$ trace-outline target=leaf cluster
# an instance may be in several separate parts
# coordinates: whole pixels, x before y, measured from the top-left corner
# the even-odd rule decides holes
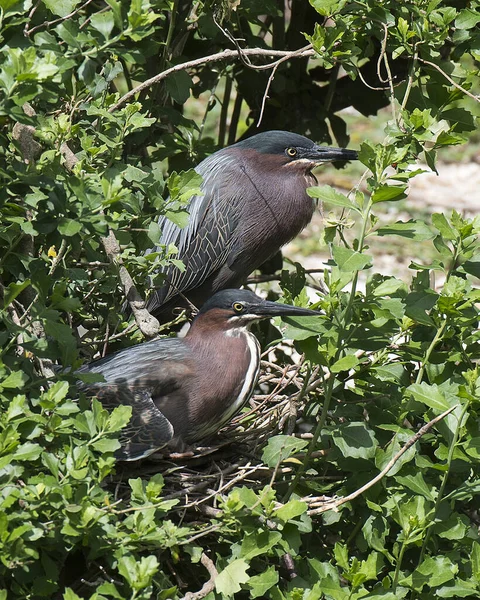
[[[478,117],[479,3],[435,0],[384,1],[313,0],[286,7],[270,0],[213,3],[154,0],[57,1],[3,0],[0,4],[0,551],[0,598],[126,599],[175,598],[203,589],[210,598],[368,599],[479,597],[480,549],[477,497],[480,490],[478,279],[480,272],[479,220],[454,212],[389,224],[382,223],[382,208],[407,198],[409,181],[427,168],[435,169],[441,150],[466,141]],[[122,308],[125,300],[116,263],[108,260],[102,240],[112,231],[121,246],[119,257],[145,296],[160,266],[176,259],[176,247],[160,248],[159,214],[185,225],[185,204],[202,182],[190,168],[211,151],[254,131],[265,99],[261,128],[294,130],[324,142],[347,145],[350,135],[339,111],[350,106],[368,116],[387,106],[392,114],[383,144],[361,143],[360,158],[368,173],[348,197],[330,186],[310,188],[309,193],[327,206],[323,236],[331,252],[324,278],[328,292],[317,301],[325,318],[289,320],[283,334],[294,341],[294,349],[279,346],[258,398],[270,424],[244,453],[254,469],[235,469],[242,446],[236,446],[229,463],[169,464],[162,475],[116,465],[113,456],[130,411],[123,406],[110,413],[81,397],[68,370],[95,356],[142,340]],[[369,240],[387,237],[430,244],[432,260],[413,256],[411,282],[377,273]],[[295,50],[310,42],[313,57],[277,62],[275,71],[253,68],[265,58],[213,62],[209,57],[232,46],[225,30],[247,48]],[[284,300],[307,305],[305,269],[300,265],[282,275]],[[381,480],[367,486],[426,422],[451,408],[450,414],[412,445]],[[284,413],[269,404],[278,389],[268,381],[288,363],[298,375],[282,387]],[[138,85],[171,67],[201,57],[206,60],[142,88],[126,103],[120,99]],[[169,482],[179,474],[189,484],[173,492]],[[334,503],[367,485],[362,494],[342,504]],[[254,417],[247,413],[239,427],[248,431]],[[190,501],[199,488],[204,498]],[[219,486],[208,486],[215,472]]]

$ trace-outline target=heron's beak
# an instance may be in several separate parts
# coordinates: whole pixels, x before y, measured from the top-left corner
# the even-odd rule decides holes
[[[315,146],[309,150],[307,150],[302,154],[301,158],[308,159],[316,163],[336,161],[344,161],[355,160],[359,157],[357,151],[343,148],[339,148],[322,146]]]
[[[306,316],[318,316],[323,314],[321,312],[305,308],[298,307],[286,304],[282,304],[270,301],[266,301],[249,307],[251,313],[259,316],[260,317]]]

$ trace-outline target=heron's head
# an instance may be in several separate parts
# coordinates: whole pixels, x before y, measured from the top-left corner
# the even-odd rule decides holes
[[[286,166],[290,168],[298,168],[307,173],[316,166],[326,162],[354,160],[358,158],[357,152],[353,150],[318,145],[308,138],[298,134],[285,131],[275,130],[257,134],[230,147],[234,151],[257,153],[255,159],[261,164],[263,160],[281,166]]]
[[[323,313],[313,310],[265,300],[248,290],[229,289],[216,292],[203,306],[196,317],[189,332],[195,329],[194,325],[201,323],[202,329],[209,329],[213,328],[224,331],[230,331],[235,329],[248,327],[251,323],[263,319],[278,316],[317,316]]]

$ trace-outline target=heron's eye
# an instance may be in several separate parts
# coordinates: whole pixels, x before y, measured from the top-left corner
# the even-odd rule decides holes
[[[238,313],[243,312],[244,308],[244,306],[243,304],[239,302],[235,302],[234,304],[233,302],[233,307],[234,311]]]
[[[295,157],[297,154],[297,149],[293,147],[288,147],[286,151],[287,155],[291,157]]]

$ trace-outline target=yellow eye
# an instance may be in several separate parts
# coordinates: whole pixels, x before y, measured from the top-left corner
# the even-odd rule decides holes
[[[295,157],[297,154],[297,149],[293,147],[288,147],[286,151],[287,155],[291,157]]]
[[[242,303],[236,302],[233,305],[233,309],[237,312],[242,312],[244,309],[244,307]]]

